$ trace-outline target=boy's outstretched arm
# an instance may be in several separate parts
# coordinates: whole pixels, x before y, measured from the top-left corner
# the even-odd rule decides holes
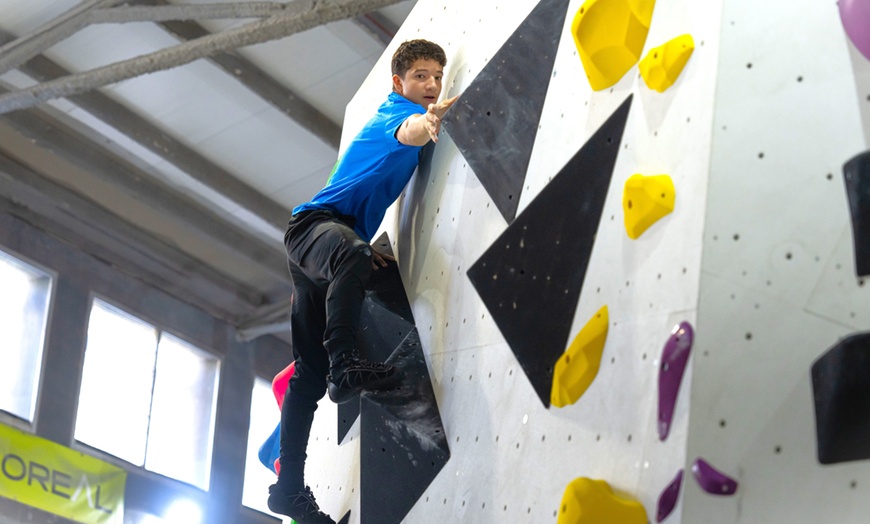
[[[441,119],[447,111],[459,97],[458,95],[436,104],[430,104],[426,113],[422,114],[416,114],[409,117],[403,122],[396,134],[396,138],[404,145],[423,146],[430,140],[437,142],[437,136],[440,130]]]

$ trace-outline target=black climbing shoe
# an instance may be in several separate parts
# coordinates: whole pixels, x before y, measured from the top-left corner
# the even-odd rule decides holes
[[[286,493],[275,483],[269,487],[268,507],[272,512],[290,517],[298,524],[336,524],[333,519],[321,511],[308,485],[303,490],[293,493]]]
[[[371,362],[354,358],[341,367],[337,373],[333,372],[327,377],[329,398],[336,404],[340,404],[350,401],[362,391],[384,389],[394,385],[398,380],[399,376],[395,367],[388,364]]]

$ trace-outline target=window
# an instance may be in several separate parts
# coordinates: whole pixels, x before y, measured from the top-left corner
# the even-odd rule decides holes
[[[0,348],[0,409],[29,422],[33,420],[39,384],[51,281],[51,276],[15,258],[0,251]]]
[[[247,454],[242,503],[248,507],[271,515],[267,507],[268,487],[276,481],[276,476],[259,461],[258,454],[259,449],[275,429],[280,420],[280,413],[271,387],[271,383],[259,377],[255,379],[252,396],[250,425],[248,435]]]
[[[114,455],[133,464],[207,490],[210,474],[219,363],[216,358],[102,301],[95,300],[91,310],[81,389],[75,431],[76,440]]]

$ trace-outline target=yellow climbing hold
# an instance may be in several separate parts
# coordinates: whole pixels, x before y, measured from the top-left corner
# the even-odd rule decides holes
[[[563,496],[558,518],[557,524],[647,524],[647,515],[643,505],[636,501],[616,495],[607,482],[582,477],[574,480],[567,487]]]
[[[693,39],[691,35],[685,34],[649,51],[647,55],[639,64],[640,73],[649,88],[659,92],[663,92],[675,83],[692,54],[695,48]]]
[[[627,180],[624,187],[623,204],[626,232],[631,239],[636,239],[640,236],[652,225],[660,219],[673,211],[675,199],[675,189],[671,178],[667,175],[645,176],[636,173]]]
[[[591,384],[599,370],[602,355],[608,331],[608,310],[606,304],[593,316],[575,338],[567,350],[557,362],[554,369],[554,374],[551,392],[551,404],[557,407],[563,407],[576,402],[585,392]]]
[[[655,0],[586,0],[575,16],[572,25],[572,31],[578,52],[593,90],[599,91],[615,85],[640,59],[651,23]]]

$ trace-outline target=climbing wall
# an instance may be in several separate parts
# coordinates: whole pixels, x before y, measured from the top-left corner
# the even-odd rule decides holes
[[[848,41],[834,3],[679,0],[511,0],[420,0],[347,109],[342,143],[346,145],[383,100],[389,89],[389,59],[399,42],[423,37],[442,44],[449,59],[443,96],[463,95],[447,116],[438,146],[424,149],[422,167],[381,226],[397,258],[413,322],[384,337],[402,339],[391,357],[399,361],[410,348],[423,351],[412,375],[430,382],[439,418],[427,403],[425,417],[372,395],[350,409],[321,402],[311,440],[307,478],[324,509],[337,518],[351,510],[350,522],[388,524],[394,522],[579,522],[605,510],[602,522],[850,522],[867,512],[870,471],[862,461],[822,466],[817,457],[812,364],[842,337],[870,328],[870,296],[857,273],[843,163],[865,151],[869,97],[867,60]],[[837,411],[829,440],[836,449],[849,425]],[[833,357],[815,369],[820,384],[839,369]],[[621,31],[635,50],[615,49],[602,42]],[[701,480],[693,479],[692,466],[702,457]],[[829,387],[814,400],[843,396]],[[841,351],[864,347],[862,337]],[[683,469],[682,484],[666,489]],[[616,499],[594,498],[613,489]],[[782,15],[799,8],[800,20]]]
[[[685,483],[684,522],[864,522],[870,510],[870,464],[865,459],[823,464],[819,461],[868,443],[868,404],[860,400],[870,376],[859,355],[870,353],[870,343],[855,344],[856,352],[814,379],[813,365],[848,336],[870,330],[870,287],[858,276],[843,164],[870,148],[870,62],[847,37],[836,2],[795,1],[759,2],[728,0],[724,2],[710,172],[690,410],[687,458],[702,457],[740,483],[735,497],[715,497],[701,491],[695,482]],[[854,374],[861,385],[849,392],[848,374]],[[867,8],[861,27],[870,29],[870,3]],[[824,425],[817,437],[816,409]],[[783,17],[785,10],[802,13],[800,17]],[[863,168],[863,181],[870,181],[870,172]]]
[[[465,2],[421,0],[348,109],[343,140],[345,145],[387,94],[390,56],[399,41],[421,37],[440,42],[449,58],[444,95],[465,94],[435,148],[426,152],[427,162],[382,225],[392,240],[430,374],[450,453],[448,461],[406,513],[404,522],[556,522],[565,488],[578,476],[604,480],[615,490],[642,503],[652,516],[658,495],[685,462],[688,386],[681,388],[668,440],[660,441],[657,430],[657,384],[661,352],[675,324],[696,321],[702,238],[720,20],[717,8],[688,1],[658,2],[646,42],[649,49],[688,32],[695,36],[695,52],[676,84],[663,94],[646,87],[635,66],[610,89],[592,91],[570,29],[582,1]],[[336,448],[335,408],[323,402],[315,423],[307,477],[324,508],[337,517],[352,509],[351,522],[384,522],[365,511],[365,473],[357,457],[373,447],[356,421]],[[608,331],[597,375],[577,403],[551,407],[550,388],[555,361],[602,306],[608,306]],[[670,176],[676,191],[676,208],[635,240],[627,236],[622,206],[624,182],[634,174]],[[476,132],[494,120],[510,146],[487,152],[486,132]],[[549,287],[517,281],[517,267],[532,280],[555,283]],[[402,482],[391,477],[396,500],[407,496]],[[490,270],[499,272],[504,285],[493,285]],[[511,92],[524,92],[520,106]],[[494,170],[492,153],[501,163]]]

